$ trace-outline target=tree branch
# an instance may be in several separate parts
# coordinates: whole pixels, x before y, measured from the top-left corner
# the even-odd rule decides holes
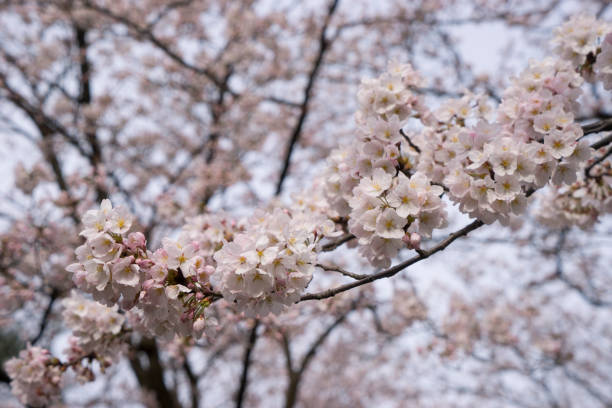
[[[463,228],[450,234],[447,238],[428,250],[419,250],[418,255],[380,272],[369,275],[350,283],[316,293],[307,293],[300,298],[299,302],[309,300],[317,300],[332,297],[340,293],[372,282],[379,279],[392,277],[393,276],[407,267],[423,260],[434,254],[443,250],[455,240],[481,227],[485,224],[480,220],[476,220]],[[612,135],[592,144],[590,147],[603,146],[607,143],[612,142]],[[530,189],[526,194],[527,197],[531,196],[536,190]],[[334,249],[342,243],[339,243],[330,249]],[[359,276],[357,273],[353,275]]]
[[[408,143],[417,153],[421,153],[421,151],[419,147],[413,143],[409,137],[403,130],[404,129],[400,129],[400,133]]]
[[[87,50],[88,46],[86,40],[87,30],[76,24],[74,28],[76,41],[79,53],[79,63],[80,73],[79,82],[80,90],[77,100],[79,108],[82,106],[87,106],[92,103],[91,80],[91,66],[87,57]],[[89,118],[85,117],[86,124],[85,135],[91,149],[91,154],[87,156],[95,174],[98,170],[102,161],[102,154],[101,147],[99,143],[93,121]],[[94,180],[94,185],[97,201],[100,202],[109,196],[108,191]]]
[[[610,147],[606,152],[587,167],[586,167],[585,171],[585,175],[588,177],[592,177],[590,173],[593,168],[594,167],[602,162],[608,157],[612,154],[612,147]]]
[[[164,381],[163,375],[164,371],[160,361],[158,348],[155,340],[148,338],[144,338],[140,343],[135,346],[137,351],[144,352],[149,363],[146,367],[142,365],[138,356],[134,356],[130,358],[130,364],[135,373],[140,385],[155,395],[158,402],[161,407],[176,408],[180,408],[175,392],[167,387]]]
[[[42,317],[38,333],[30,342],[33,346],[41,339],[44,332],[48,323],[51,312],[54,304],[58,296],[57,290],[54,287],[51,292],[49,301],[45,310]]]
[[[328,252],[333,250],[356,237],[352,234],[347,234],[334,241],[325,244],[321,246],[321,252]]]
[[[232,93],[228,86],[209,69],[205,67],[199,67],[186,61],[154,35],[150,29],[142,27],[122,15],[118,15],[111,10],[100,6],[89,1],[85,1],[84,5],[93,10],[111,19],[124,25],[135,32],[140,36],[146,39],[171,59],[181,66],[191,71],[204,76],[216,85],[220,89],[228,91]]]
[[[190,365],[186,354],[184,357],[183,368],[187,377],[189,381],[190,386],[191,402],[192,408],[199,408],[199,396],[198,383],[198,379],[193,372]]]
[[[241,378],[236,398],[236,408],[240,408],[243,407],[245,395],[248,384],[248,372],[252,362],[251,357],[252,352],[254,348],[258,337],[257,330],[259,326],[260,322],[256,319],[250,332],[248,342],[245,351],[243,359],[242,371]]]
[[[372,282],[379,279],[391,277],[409,266],[425,259],[434,254],[443,250],[454,241],[459,238],[468,234],[468,233],[477,229],[485,224],[480,220],[476,220],[463,228],[450,234],[447,238],[429,250],[423,250],[416,256],[398,264],[392,267],[353,282],[323,291],[316,293],[308,293],[302,296],[298,302],[309,300],[322,299],[332,297],[340,293]]]
[[[585,125],[582,125],[582,129],[585,135],[606,131],[612,130],[612,118],[608,118],[603,120],[593,123]],[[598,147],[595,147],[596,149],[604,145]],[[603,145],[610,142],[608,142]]]
[[[285,408],[293,408],[298,399],[299,387],[302,377],[308,366],[316,354],[317,351],[329,336],[333,330],[343,322],[356,305],[355,301],[351,308],[347,311],[339,316],[324,330],[310,347],[301,362],[298,368],[294,369],[292,365],[290,347],[287,336],[283,333],[283,347],[286,358],[287,369],[289,374],[289,383],[287,387],[285,399]]]
[[[336,10],[339,0],[333,0],[328,10],[319,38],[319,50],[309,75],[302,102],[300,108],[300,113],[298,119],[290,137],[284,157],[281,173],[277,185],[275,195],[279,195],[282,191],[284,181],[288,174],[292,154],[295,146],[301,134],[304,123],[308,114],[308,107],[311,97],[313,87],[325,53],[328,49],[331,43],[326,37],[326,32],[332,16]]]
[[[323,269],[327,271],[330,271],[337,272],[345,276],[350,277],[357,280],[363,279],[369,275],[359,274],[354,273],[344,270],[344,269],[337,266],[330,266],[321,264],[317,264],[316,266]]]

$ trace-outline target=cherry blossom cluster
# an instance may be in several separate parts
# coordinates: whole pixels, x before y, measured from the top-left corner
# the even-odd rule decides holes
[[[376,134],[379,140],[392,142],[398,140],[398,133],[402,126],[402,122],[415,115],[427,116],[428,110],[424,103],[423,98],[414,93],[414,89],[424,84],[422,79],[410,64],[401,64],[393,61],[389,66],[387,72],[376,78],[363,78],[358,91],[357,98],[360,107],[356,115],[356,120],[359,125],[366,128],[366,133]]]
[[[612,32],[610,32],[605,37],[601,45],[601,53],[597,55],[597,59],[593,66],[595,73],[596,79],[602,82],[606,90],[612,90]]]
[[[401,135],[400,131],[410,117],[428,118],[431,116],[424,104],[421,96],[412,91],[422,84],[422,80],[409,64],[391,63],[387,72],[378,78],[362,80],[357,96],[359,107],[356,117],[358,128],[357,140],[349,145],[332,151],[328,159],[328,165],[324,175],[326,181],[325,194],[332,208],[342,217],[348,216],[351,211],[349,202],[353,195],[353,190],[363,177],[370,176],[375,168],[381,168],[390,174],[394,174],[399,163],[411,161],[409,156],[416,153]]]
[[[612,30],[610,23],[600,20],[591,15],[581,14],[572,17],[566,22],[557,28],[554,33],[553,43],[556,51],[562,58],[572,63],[573,67],[580,69],[588,77],[588,72],[596,54],[600,51],[598,49],[604,36]]]
[[[62,301],[64,322],[67,327],[72,330],[72,336],[69,340],[68,361],[75,361],[87,356],[95,357],[100,360],[107,358],[112,359],[116,354],[116,350],[120,348],[122,343],[120,336],[126,317],[118,312],[118,305],[107,307],[95,301],[87,299],[73,291],[70,297],[66,298]]]
[[[258,210],[248,221],[246,229],[224,245],[214,256],[217,265],[214,283],[226,300],[233,303],[248,315],[265,315],[271,312],[278,314],[297,301],[311,280],[317,259],[316,250],[317,243],[324,237],[336,236],[334,223],[321,213],[309,211],[291,210],[276,208],[272,211]]]
[[[140,260],[145,256],[144,237],[136,232],[126,236],[132,224],[132,217],[124,207],[113,208],[110,200],[103,200],[99,210],[89,210],[82,218],[84,229],[80,234],[86,238],[86,242],[75,250],[78,262],[67,267],[68,271],[73,273],[73,280],[78,287],[86,292],[91,293],[97,301],[110,306],[118,302],[121,297],[122,307],[129,309],[136,303],[141,287]]]
[[[586,141],[578,141],[583,135],[582,128],[573,120],[578,108],[577,100],[581,94],[582,77],[574,70],[572,65],[566,61],[549,58],[537,62],[531,62],[529,66],[504,93],[503,100],[499,108],[499,121],[512,135],[513,139],[521,142],[529,155],[532,167],[526,164],[526,169],[532,168],[532,178],[527,180],[537,187],[542,187],[550,180],[554,185],[571,184],[576,180],[579,165],[585,162],[591,157],[592,151]]]
[[[607,90],[612,89],[612,24],[595,18],[589,15],[579,15],[571,18],[557,29],[553,41],[557,51],[563,59],[570,61],[578,70],[587,81],[601,81]]]
[[[51,355],[49,351],[40,347],[28,346],[27,349],[21,351],[18,357],[9,359],[5,364],[4,367],[8,375],[11,379],[11,391],[19,400],[23,404],[28,406],[39,407],[45,406],[60,395],[63,367],[59,361]]]
[[[355,149],[356,145],[350,145],[332,150],[327,159],[327,166],[321,178],[325,180],[324,193],[331,210],[337,217],[348,217],[351,210],[348,203],[352,196],[352,192],[359,182],[357,175],[352,171],[353,159],[358,157],[358,153]]]
[[[146,240],[141,232],[128,233],[132,223],[132,217],[123,207],[113,208],[109,200],[103,200],[100,209],[88,211],[83,218],[84,229],[81,234],[86,238],[86,242],[75,250],[78,262],[69,266],[67,270],[73,273],[73,279],[78,288],[93,295],[94,299],[109,306],[118,304],[125,310],[135,309],[131,315],[144,331],[170,340],[175,334],[183,336],[201,335],[206,326],[204,311],[211,301],[208,278],[214,269],[205,263],[203,257],[198,255],[198,243],[190,241],[184,233],[176,241],[165,237],[162,247],[152,253],[146,249]]]
[[[497,113],[497,123],[492,120],[492,111],[481,96],[467,94],[462,98],[449,101],[434,113],[438,122],[436,126],[426,127],[415,139],[422,152],[417,168],[448,187],[450,199],[458,203],[461,211],[488,223],[498,220],[505,224],[512,216],[521,214],[526,210],[527,192],[531,189],[541,187],[551,180],[555,184],[570,184],[576,180],[577,166],[591,155],[586,141],[576,142],[582,135],[582,130],[574,121],[574,113],[582,79],[567,62],[549,58],[538,62],[532,61],[527,69],[505,91]]]
[[[433,229],[446,226],[446,213],[441,198],[444,189],[438,186],[432,186],[427,175],[422,172],[414,172],[413,165],[416,161],[417,150],[412,146],[403,128],[411,118],[417,118],[427,124],[433,118],[420,96],[412,91],[423,83],[410,65],[392,63],[386,73],[375,79],[364,79],[358,92],[359,111],[355,114],[358,127],[358,141],[349,147],[332,152],[326,172],[326,194],[332,207],[340,216],[349,217],[349,231],[358,237],[361,253],[374,265],[387,266],[400,249],[407,246],[412,248],[419,247],[421,236],[430,237]]]
[[[231,241],[234,235],[243,231],[245,227],[244,221],[236,220],[228,214],[221,212],[216,212],[213,214],[207,213],[187,218],[181,232],[182,239],[188,242],[196,243],[198,249],[197,255],[203,257],[206,265],[214,265],[213,254],[223,246],[224,242]]]
[[[577,226],[583,229],[591,228],[601,215],[612,213],[612,166],[609,160],[594,166],[588,171],[588,175],[583,176],[573,184],[552,189],[541,198],[536,214],[538,221],[551,228],[563,228],[573,226]]]
[[[67,360],[64,364],[58,359],[52,356],[48,350],[38,347],[29,346],[26,350],[20,352],[19,358],[13,358],[6,362],[5,368],[11,380],[12,393],[24,404],[30,406],[46,406],[60,395],[63,373],[70,367],[76,375],[78,380],[82,382],[92,381],[94,376],[91,366],[85,363],[95,360],[99,362],[99,366],[103,371],[118,356],[117,351],[124,345],[121,337],[125,316],[119,313],[117,304],[110,308],[92,300],[87,299],[73,292],[70,297],[66,298],[62,301],[64,322],[72,331],[72,336],[68,339]]]
[[[359,238],[361,252],[373,265],[388,266],[391,260],[403,246],[419,247],[421,236],[430,237],[433,229],[444,227],[446,223],[445,205],[441,198],[443,187],[432,185],[425,174],[418,172],[409,177],[400,171],[395,177],[377,167],[371,176],[362,178],[350,202],[352,210],[350,214],[349,230]]]

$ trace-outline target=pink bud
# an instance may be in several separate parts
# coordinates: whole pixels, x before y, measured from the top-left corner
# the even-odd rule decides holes
[[[153,266],[154,264],[152,260],[148,259],[138,259],[134,262],[141,268],[149,268]]]
[[[153,279],[148,279],[143,282],[142,287],[144,290],[148,290],[157,285],[156,281]]]
[[[421,241],[421,236],[417,233],[412,233],[410,236],[410,242],[412,247],[419,250]]]
[[[204,331],[206,323],[204,318],[200,317],[195,321],[193,325],[193,329],[196,335],[196,337],[200,337]]]
[[[414,249],[418,249],[420,248],[421,236],[417,233],[410,233],[412,234],[407,234],[402,237],[402,241],[405,243],[408,248]]]
[[[133,232],[128,235],[126,246],[131,250],[134,251],[138,249],[146,249],[146,239],[144,235],[140,232]]]

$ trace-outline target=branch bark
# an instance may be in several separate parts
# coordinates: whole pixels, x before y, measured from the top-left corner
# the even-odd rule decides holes
[[[190,385],[191,403],[192,408],[198,408],[199,404],[199,399],[198,380],[197,376],[193,372],[190,365],[186,355],[182,358],[184,358],[183,368],[184,370]]]
[[[612,130],[612,118],[609,118],[593,123],[581,126],[585,135],[606,131]],[[610,141],[598,147],[594,147],[596,149],[603,146]]]
[[[409,266],[425,259],[434,254],[443,250],[455,240],[485,225],[481,220],[476,220],[459,230],[450,234],[447,238],[429,250],[421,250],[418,255],[400,263],[392,267],[353,282],[323,291],[315,293],[308,293],[302,296],[299,302],[309,300],[318,300],[332,297],[340,293],[372,282],[379,279],[392,277],[393,276]]]
[[[353,309],[353,307],[335,319],[315,341],[308,350],[297,369],[293,367],[291,351],[288,337],[283,332],[282,339],[282,343],[285,356],[287,369],[289,380],[285,395],[285,408],[293,408],[298,400],[299,392],[299,386],[303,377],[304,373],[315,356],[318,350],[335,328],[339,326]]]
[[[87,57],[87,53],[88,45],[86,41],[87,31],[79,25],[75,25],[75,38],[79,54],[79,63],[80,75],[79,82],[80,90],[77,100],[79,108],[88,106],[92,102],[91,81],[91,66]],[[87,156],[92,166],[95,174],[98,171],[102,162],[102,150],[96,134],[95,125],[91,119],[86,117],[86,125],[85,136],[91,148],[91,154]],[[108,190],[95,181],[95,188],[97,201],[100,202],[109,196]]]
[[[302,296],[298,302],[309,300],[318,300],[332,297],[340,293],[372,282],[379,279],[388,278],[393,276],[409,266],[425,259],[434,254],[443,250],[449,245],[457,239],[483,226],[484,222],[476,220],[461,229],[452,233],[445,239],[438,244],[428,250],[419,250],[417,255],[392,267],[379,272],[364,277],[355,281],[323,291],[315,293],[308,293]],[[592,144],[591,147],[595,148],[604,146],[609,143],[612,143],[612,134]],[[537,190],[531,189],[526,193],[527,197],[531,195]],[[358,274],[349,273],[358,277]],[[331,249],[335,249],[338,245]],[[612,121],[609,125],[612,126]]]
[[[167,45],[157,38],[149,28],[139,26],[138,24],[123,16],[115,13],[111,10],[95,4],[90,1],[85,1],[84,4],[89,8],[115,21],[124,25],[128,28],[132,30],[141,37],[147,40],[179,65],[189,70],[207,78],[220,89],[233,93],[226,84],[209,69],[205,67],[199,67],[188,62],[175,52]]]
[[[37,335],[30,341],[33,346],[41,339],[43,335],[49,320],[53,306],[58,296],[57,289],[53,288],[50,295],[49,301],[45,310],[43,314]]]
[[[302,132],[303,126],[309,111],[308,107],[311,97],[314,84],[325,54],[331,43],[326,37],[326,33],[331,19],[337,7],[339,0],[333,0],[328,10],[319,38],[319,50],[308,77],[308,81],[304,93],[303,99],[300,108],[300,114],[291,134],[290,139],[285,152],[282,168],[276,189],[275,195],[279,195],[282,191],[284,181],[289,173],[289,167],[292,154]]]
[[[167,408],[181,408],[175,392],[167,387],[164,381],[164,370],[159,357],[159,352],[155,340],[146,338],[136,345],[137,351],[145,354],[148,360],[148,366],[143,366],[140,361],[137,355],[130,357],[130,363],[140,385],[148,391],[154,394],[160,407]]]
[[[248,385],[248,373],[252,362],[251,355],[256,343],[258,337],[257,330],[260,324],[259,320],[255,320],[252,328],[250,332],[248,342],[244,352],[242,371],[241,378],[236,398],[236,408],[242,408],[246,394],[246,390]]]

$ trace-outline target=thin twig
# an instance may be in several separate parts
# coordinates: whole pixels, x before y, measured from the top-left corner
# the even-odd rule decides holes
[[[421,151],[419,147],[413,143],[409,137],[403,130],[404,129],[400,129],[400,133],[405,139],[411,147],[419,153],[421,153]]]
[[[393,276],[404,269],[413,264],[423,260],[436,253],[443,250],[454,241],[459,238],[468,234],[468,233],[477,229],[485,224],[480,220],[476,220],[459,230],[451,234],[444,240],[429,250],[421,250],[418,255],[396,265],[392,267],[350,283],[316,293],[308,293],[302,296],[299,301],[322,299],[332,297],[340,293],[372,282],[376,280]]]
[[[321,246],[321,252],[328,252],[333,250],[356,237],[352,234],[347,234],[343,236],[334,241],[328,243]]]
[[[337,272],[348,277],[350,277],[357,280],[363,279],[369,275],[363,274],[358,274],[347,271],[337,266],[331,266],[320,264],[315,265],[327,271],[330,271]]]

